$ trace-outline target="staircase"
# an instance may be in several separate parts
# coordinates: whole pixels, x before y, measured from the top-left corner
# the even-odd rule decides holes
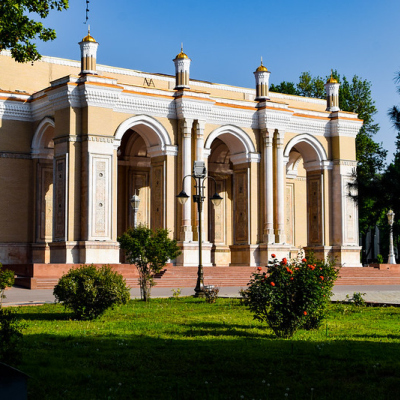
[[[28,264],[23,266],[19,265],[5,265],[6,268],[13,269],[16,274],[16,285],[22,286],[31,289],[53,289],[62,275],[70,268],[78,267],[78,264]],[[337,280],[336,285],[400,285],[400,265],[396,266],[391,266],[382,265],[375,267],[370,267],[356,268],[344,267],[340,269],[339,279]],[[204,267],[204,281],[205,285],[212,285],[221,287],[232,286],[245,288],[250,279],[253,272],[257,271],[257,267],[229,267]],[[197,267],[176,267],[168,264],[160,273],[155,276],[155,282],[158,287],[174,288],[195,287],[197,280]],[[113,264],[113,269],[122,274],[126,280],[128,286],[137,288],[139,275],[135,266],[127,264]],[[266,271],[265,266],[262,271]]]

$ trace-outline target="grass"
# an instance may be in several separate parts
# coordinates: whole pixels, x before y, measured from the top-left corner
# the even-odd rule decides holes
[[[177,299],[152,299],[149,304],[133,300],[127,305],[109,311],[97,321],[85,322],[71,320],[72,316],[59,305],[47,305],[36,307],[21,307],[16,310],[26,326],[24,330],[24,356],[20,369],[32,377],[29,382],[29,399],[191,399],[336,399],[353,399],[372,400],[400,398],[400,339],[399,326],[400,308],[357,307],[339,304],[330,306],[328,322],[318,331],[299,331],[291,340],[277,339],[266,326],[252,319],[252,315],[241,305],[239,300],[219,299],[216,304],[208,304],[202,299],[181,298]]]

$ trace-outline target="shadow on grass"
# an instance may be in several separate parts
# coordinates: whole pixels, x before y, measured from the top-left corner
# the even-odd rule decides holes
[[[206,322],[202,323],[187,323],[182,325],[188,330],[183,335],[187,337],[200,336],[217,336],[236,337],[266,339],[266,338],[275,339],[276,337],[271,331],[266,324],[254,326],[257,330],[262,330],[262,333],[255,331],[255,332],[247,325],[223,323],[211,322]],[[173,334],[176,333],[172,330],[164,332]]]
[[[352,336],[355,338],[370,339],[374,338],[378,338],[394,340],[400,340],[400,333],[399,335],[387,334],[388,335],[380,334],[382,335],[378,334],[370,333],[372,334],[353,334]]]
[[[19,319],[23,320],[38,321],[60,321],[73,320],[74,318],[74,314],[70,312],[65,312],[49,313],[45,312],[47,313],[24,313],[20,315],[19,314]]]
[[[338,400],[380,400],[400,398],[400,378],[399,369],[400,349],[398,343],[387,343],[367,341],[307,342],[256,337],[251,340],[244,335],[233,338],[227,330],[219,337],[205,337],[197,332],[192,338],[187,336],[187,330],[176,334],[174,338],[156,338],[128,332],[110,337],[107,333],[97,333],[95,328],[89,332],[82,330],[66,335],[34,334],[25,336],[24,360],[20,369],[34,378],[29,382],[29,399],[143,399],[172,400],[237,399],[243,398],[272,399],[283,398],[289,387],[290,398],[300,399],[310,399],[311,389],[315,399]]]

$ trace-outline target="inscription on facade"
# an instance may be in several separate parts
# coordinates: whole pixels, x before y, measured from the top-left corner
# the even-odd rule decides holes
[[[155,87],[153,80],[154,79],[148,78],[144,78],[143,86],[154,87]]]

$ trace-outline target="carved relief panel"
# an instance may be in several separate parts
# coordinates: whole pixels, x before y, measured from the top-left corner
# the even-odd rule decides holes
[[[226,244],[225,233],[225,223],[226,219],[225,214],[225,197],[218,206],[213,205],[211,201],[209,201],[210,219],[210,231],[209,235],[211,242],[218,244]],[[225,184],[225,180],[216,180],[216,192],[220,194],[226,192]],[[211,198],[214,194],[210,189],[208,198]]]
[[[111,181],[110,176],[111,156],[91,156],[91,212],[92,218],[90,224],[91,239],[107,239],[111,240],[111,234],[110,230],[111,222]]]
[[[153,229],[164,228],[164,206],[163,208],[164,200],[164,176],[163,172],[164,170],[163,165],[152,166],[152,174],[151,197],[151,226]]]
[[[139,172],[132,170],[130,174],[130,197],[136,192],[140,199],[139,208],[136,217],[138,225],[150,226],[150,199],[149,176],[149,172]],[[133,226],[134,222],[133,215],[133,210],[129,203],[129,226]]]
[[[290,244],[294,244],[294,192],[294,188],[293,184],[286,184],[285,201],[285,227],[286,243]]]
[[[307,197],[308,219],[308,245],[322,245],[322,217],[321,184],[321,179],[320,175],[307,177],[307,189],[308,193]]]
[[[357,217],[357,211],[356,204],[352,198],[348,194],[349,188],[349,183],[353,183],[355,181],[350,178],[343,178],[343,186],[342,190],[345,198],[343,199],[344,209],[344,220],[345,218],[344,225],[345,223],[344,232],[344,242],[350,244],[357,244],[357,220],[356,215]]]
[[[248,210],[249,204],[248,197],[247,170],[242,172],[235,172],[234,176],[235,210],[235,244],[248,244]]]
[[[55,162],[55,175],[54,182],[55,186],[54,191],[54,205],[55,209],[54,216],[54,223],[55,227],[54,236],[54,240],[66,240],[66,187],[67,183],[66,176],[66,155],[56,159]]]

